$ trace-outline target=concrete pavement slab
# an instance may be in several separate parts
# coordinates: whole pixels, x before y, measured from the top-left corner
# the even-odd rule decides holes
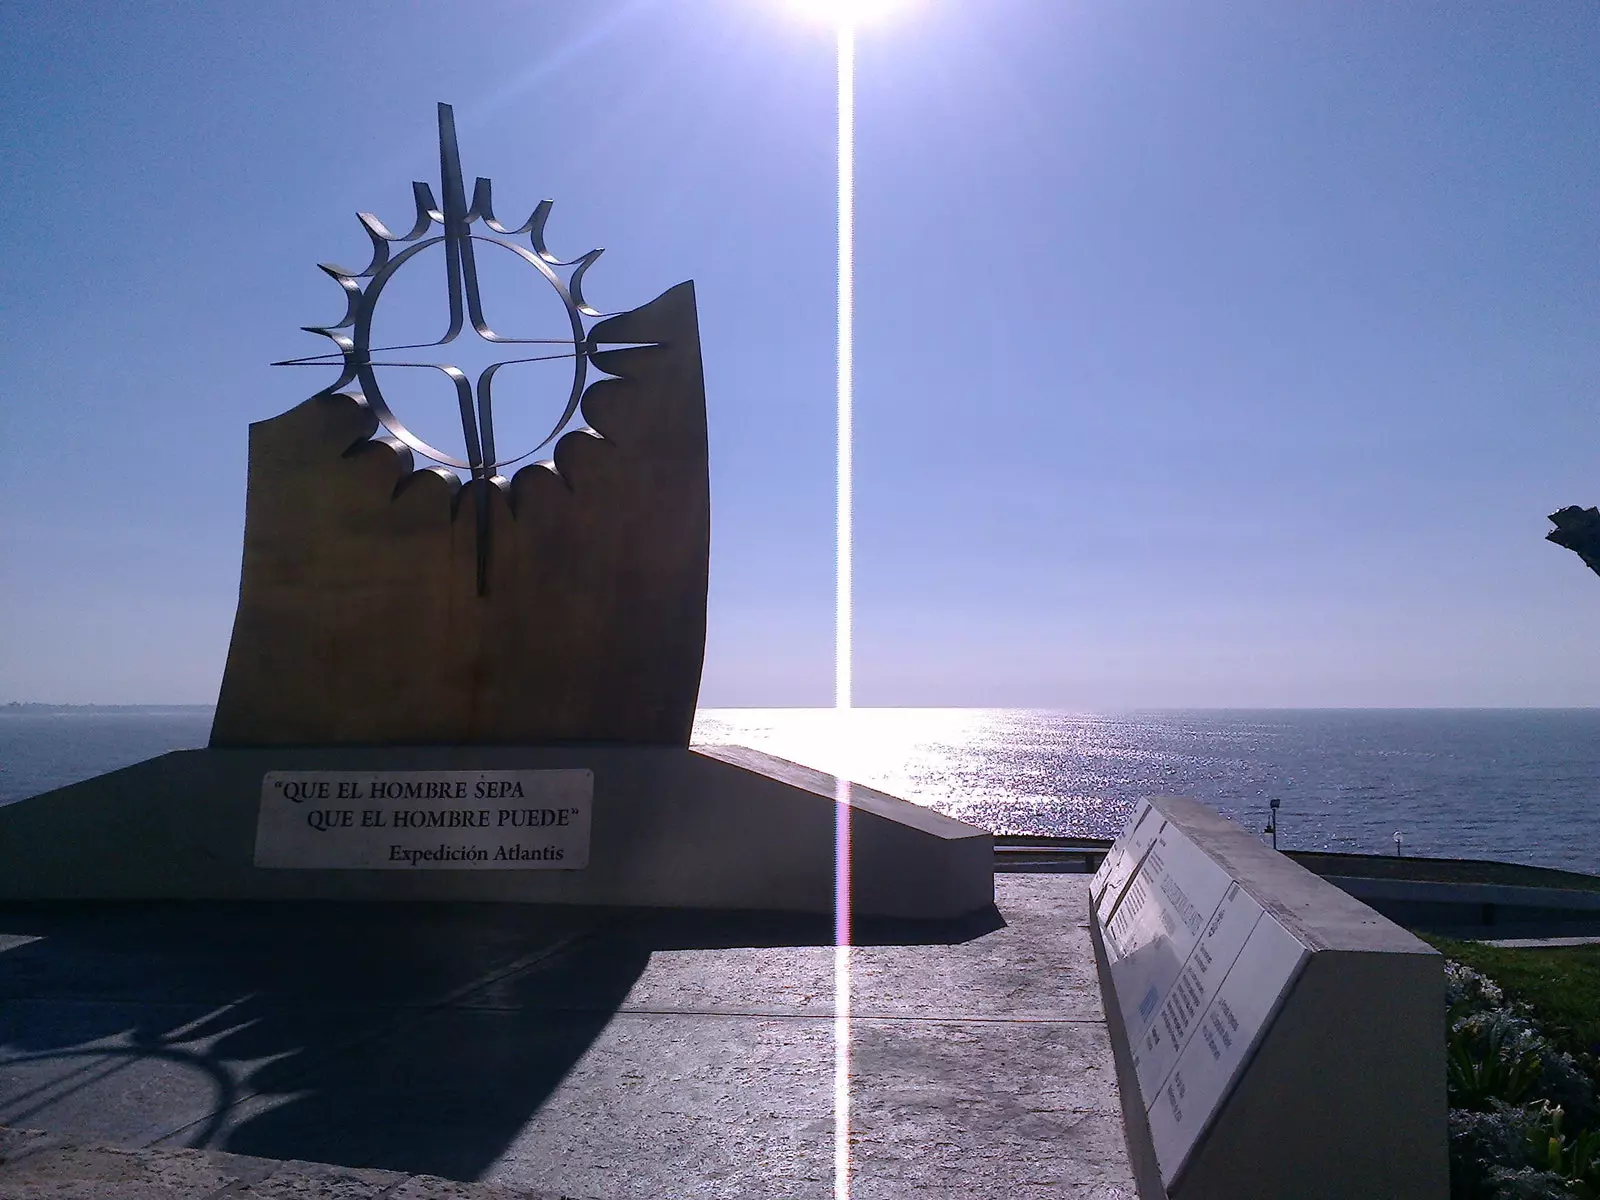
[[[361,1195],[360,1169],[528,1193],[593,1197],[831,1195],[834,1157],[834,959],[830,922],[768,915],[549,909],[533,906],[262,906],[0,906],[0,1109],[37,1127],[134,1146],[203,1146],[267,1160],[323,1163],[342,1194]],[[997,879],[997,912],[962,923],[861,922],[851,957],[851,1132],[856,1196],[1133,1196],[1112,1061],[1086,927],[1086,876],[1008,874]]]

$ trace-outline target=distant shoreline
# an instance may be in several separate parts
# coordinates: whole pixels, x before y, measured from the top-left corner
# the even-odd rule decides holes
[[[0,705],[0,715],[40,715],[110,713],[154,713],[158,712],[189,713],[213,711],[215,704],[133,704],[123,705],[101,704],[56,704],[32,702],[11,702]]]
[[[865,713],[927,711],[960,712],[1056,713],[1074,716],[1121,716],[1190,714],[1225,715],[1317,714],[1516,713],[1600,713],[1600,705],[1538,705],[1504,706],[1488,705],[1400,707],[1374,706],[1291,707],[1194,706],[1190,707],[1153,706],[1090,708],[1053,708],[1048,706],[858,705],[854,711]],[[140,703],[136,704],[66,704],[12,701],[0,703],[0,715],[179,713],[214,712],[215,703],[183,704]],[[697,713],[820,713],[834,711],[830,705],[701,705]]]

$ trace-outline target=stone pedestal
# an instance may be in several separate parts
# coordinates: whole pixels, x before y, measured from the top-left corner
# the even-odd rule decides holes
[[[836,781],[833,777],[747,749],[572,745],[543,747],[449,747],[214,749],[177,752],[0,808],[0,899],[126,898],[494,901],[827,913],[835,904]],[[432,864],[400,869],[300,869],[258,866],[257,834],[264,782],[272,772],[471,772],[588,771],[594,776],[586,864],[580,868],[441,869]],[[853,855],[853,911],[864,915],[947,919],[986,908],[993,902],[992,837],[988,832],[862,786],[847,785]],[[468,837],[462,830],[439,830],[440,845],[453,845]],[[388,845],[383,831],[372,830],[371,840]],[[491,816],[501,802],[485,801]]]

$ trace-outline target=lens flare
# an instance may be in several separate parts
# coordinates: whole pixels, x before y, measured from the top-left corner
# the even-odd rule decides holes
[[[849,711],[853,702],[852,662],[853,488],[853,354],[854,310],[853,287],[854,201],[854,37],[851,29],[842,25],[838,33],[838,264],[837,319],[837,504],[836,645],[835,708]]]
[[[837,477],[835,717],[842,738],[852,709],[853,607],[853,394],[854,97],[855,45],[853,24],[842,20],[838,26],[838,130]],[[851,785],[846,777],[836,777],[835,876],[835,1000],[834,1193],[836,1200],[850,1200],[850,1131],[851,887]]]
[[[884,18],[905,7],[909,0],[789,0],[789,7],[804,16],[839,25],[855,25]]]

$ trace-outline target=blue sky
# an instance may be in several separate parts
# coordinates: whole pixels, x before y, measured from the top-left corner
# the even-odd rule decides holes
[[[1509,3],[929,1],[861,36],[858,83],[857,702],[864,705],[1254,706],[1600,705],[1600,579],[1542,537],[1555,507],[1600,503],[1600,9],[1585,0]],[[0,231],[0,701],[209,703],[219,683],[238,583],[247,427],[314,391],[316,374],[267,364],[322,348],[297,327],[334,317],[340,306],[317,261],[365,261],[357,209],[406,225],[412,179],[437,179],[435,101],[455,105],[467,175],[492,175],[503,215],[553,197],[552,249],[608,248],[589,281],[602,308],[629,308],[690,277],[699,291],[711,428],[714,550],[704,705],[828,704],[832,698],[834,70],[832,37],[769,0],[524,0],[470,4],[8,5],[0,10],[1,163],[8,218]]]

